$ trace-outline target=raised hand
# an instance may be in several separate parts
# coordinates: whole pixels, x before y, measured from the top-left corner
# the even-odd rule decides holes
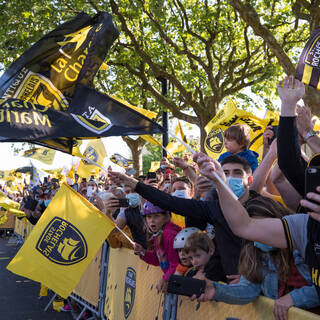
[[[300,81],[296,79],[292,76],[286,76],[284,80],[280,81],[277,88],[278,90],[279,96],[283,104],[284,103],[292,104],[295,108],[297,102],[305,95],[305,85]]]

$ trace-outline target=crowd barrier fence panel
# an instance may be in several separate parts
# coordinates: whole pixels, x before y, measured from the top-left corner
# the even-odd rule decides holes
[[[7,221],[4,223],[0,225],[0,229],[4,230],[13,229],[14,229],[15,225],[15,215],[9,212],[0,210],[0,215],[2,215],[6,214],[7,216]]]

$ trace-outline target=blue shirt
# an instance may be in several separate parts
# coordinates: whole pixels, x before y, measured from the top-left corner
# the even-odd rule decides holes
[[[259,154],[257,152],[247,149],[243,151],[235,154],[233,154],[230,152],[226,152],[222,154],[219,156],[218,161],[220,162],[227,157],[232,155],[236,155],[241,157],[248,161],[252,170],[253,173],[258,166],[258,158]]]

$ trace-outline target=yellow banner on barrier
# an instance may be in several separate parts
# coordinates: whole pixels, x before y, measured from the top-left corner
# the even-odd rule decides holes
[[[157,294],[155,286],[157,282],[163,274],[160,267],[153,267],[148,265],[133,254],[132,250],[122,249],[111,249],[109,256],[108,278],[107,283],[105,310],[105,314],[109,320],[127,319],[132,320],[141,319],[152,320],[156,318],[162,319],[163,305],[162,307],[163,295]],[[224,320],[230,318],[245,320],[274,320],[273,310],[274,300],[261,296],[253,302],[246,305],[232,305],[219,302],[207,302],[201,303],[190,301],[188,297],[178,296],[176,320],[201,319],[207,319]],[[289,316],[288,320],[314,320],[319,319],[319,315],[297,308],[291,307],[289,310]]]
[[[147,264],[134,255],[132,250],[124,249],[110,249],[108,271],[108,275],[105,308],[105,314],[108,319],[112,320],[126,319],[130,320],[145,319],[155,319],[157,315],[161,319],[162,310],[163,294],[157,294],[156,285],[157,281],[161,278],[163,274],[160,267],[155,267]]]

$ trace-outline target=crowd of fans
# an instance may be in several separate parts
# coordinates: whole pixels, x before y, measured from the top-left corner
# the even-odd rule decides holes
[[[276,319],[287,319],[288,308],[294,306],[315,311],[320,303],[320,194],[320,186],[315,190],[308,190],[305,176],[308,168],[317,168],[320,164],[320,138],[313,130],[312,114],[307,107],[296,106],[298,102],[304,95],[304,85],[292,77],[288,77],[279,83],[278,90],[282,103],[280,120],[277,132],[271,127],[266,128],[263,138],[263,158],[258,166],[257,154],[249,150],[249,134],[245,125],[233,125],[224,132],[226,152],[216,161],[202,153],[193,154],[193,159],[174,157],[171,162],[164,157],[157,172],[135,178],[119,172],[110,171],[107,178],[97,181],[92,177],[87,181],[76,176],[72,187],[107,215],[136,242],[134,247],[118,232],[111,233],[107,241],[113,247],[126,247],[133,250],[146,263],[161,267],[164,275],[157,282],[157,289],[166,293],[169,277],[173,274],[206,280],[206,291],[199,297],[191,297],[200,301],[214,300],[237,305],[250,303],[261,294],[275,300],[273,312]],[[29,191],[25,189],[23,195],[17,195],[30,222],[35,224],[60,186],[56,179],[46,179],[43,183]],[[306,143],[314,156],[310,160],[301,148]],[[186,229],[181,226],[176,216],[184,216]],[[237,200],[230,193],[230,189],[236,196]],[[216,173],[221,179],[217,180]]]

